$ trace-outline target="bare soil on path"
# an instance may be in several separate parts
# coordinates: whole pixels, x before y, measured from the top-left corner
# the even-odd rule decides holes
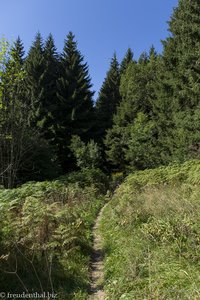
[[[104,256],[102,246],[102,239],[99,233],[99,228],[102,215],[103,211],[106,206],[106,204],[100,211],[93,227],[93,252],[91,258],[91,265],[90,263],[91,272],[90,279],[91,279],[89,300],[106,300],[106,296],[104,291],[103,290],[103,278],[104,280],[103,260]]]

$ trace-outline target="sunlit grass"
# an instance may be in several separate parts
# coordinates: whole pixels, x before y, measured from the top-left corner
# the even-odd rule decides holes
[[[175,299],[200,299],[200,270],[199,266],[200,260],[200,186],[197,182],[199,172],[200,162],[187,162],[182,166],[178,166],[140,172],[129,176],[125,182],[119,187],[110,203],[106,208],[101,226],[106,254],[105,265],[105,287],[109,299]]]

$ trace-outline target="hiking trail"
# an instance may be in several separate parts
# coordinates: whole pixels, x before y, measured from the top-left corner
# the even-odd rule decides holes
[[[108,204],[105,204],[98,214],[96,221],[93,227],[93,251],[91,257],[91,262],[90,266],[91,270],[90,279],[91,279],[89,300],[106,300],[106,296],[104,291],[103,290],[103,285],[104,273],[103,266],[104,268],[103,261],[103,260],[102,238],[99,233],[99,228],[101,219],[103,212],[103,211],[107,205]]]

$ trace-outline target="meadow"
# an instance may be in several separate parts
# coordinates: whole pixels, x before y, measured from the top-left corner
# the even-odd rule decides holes
[[[200,277],[199,273],[200,251],[200,163],[197,159],[183,164],[136,172],[129,175],[116,191],[112,199],[105,210],[101,225],[101,233],[104,239],[105,263],[105,289],[108,299],[124,299],[128,300],[151,299],[200,299]]]

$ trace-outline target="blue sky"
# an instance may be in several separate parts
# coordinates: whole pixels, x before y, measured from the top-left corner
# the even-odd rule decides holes
[[[5,0],[1,0],[0,5],[1,10],[0,27],[0,37],[4,35],[8,40],[13,40],[19,35],[23,41],[26,51],[30,46],[36,34],[39,30],[44,38],[51,32],[54,37],[56,45],[59,51],[62,51],[63,43],[67,33],[71,30],[76,36],[78,43],[78,47],[88,63],[94,91],[98,91],[102,83],[109,66],[110,60],[115,50],[120,61],[125,53],[128,47],[132,47],[136,59],[144,51],[148,51],[153,44],[158,52],[162,51],[161,39],[165,39],[169,34],[167,30],[168,26],[167,23],[172,13],[173,7],[177,6],[179,0]]]

